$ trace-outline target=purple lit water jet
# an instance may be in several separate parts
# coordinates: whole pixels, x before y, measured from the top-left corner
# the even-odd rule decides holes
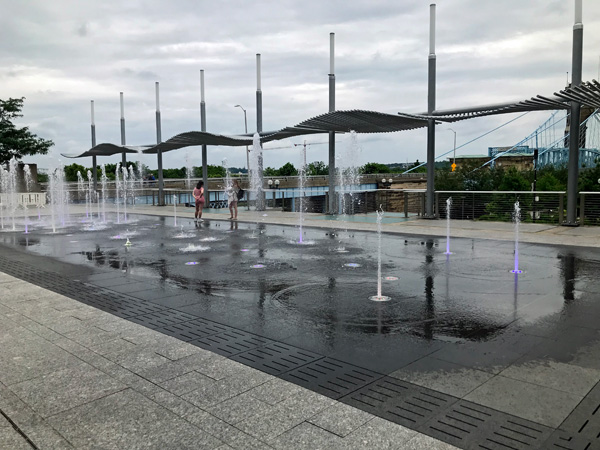
[[[514,206],[514,212],[513,216],[515,225],[515,239],[514,262],[514,269],[510,272],[516,274],[522,273],[522,270],[519,270],[519,235],[520,213],[521,211],[519,202],[517,201]]]
[[[450,221],[451,213],[452,199],[450,196],[446,201],[446,216],[447,234],[446,247],[446,251],[444,254],[448,255],[452,254],[450,251]]]

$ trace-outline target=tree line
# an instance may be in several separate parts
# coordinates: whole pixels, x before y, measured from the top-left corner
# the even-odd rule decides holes
[[[450,171],[450,162],[437,163],[435,170],[435,182],[436,190],[445,191],[450,190],[463,191],[527,191],[532,189],[534,184],[537,191],[566,191],[567,185],[568,171],[566,166],[547,166],[538,170],[518,170],[514,167],[507,168],[501,167],[479,168],[479,164],[467,161],[461,164],[455,172]],[[581,168],[579,176],[579,191],[600,191],[600,160],[596,168]],[[360,167],[359,174],[379,174],[402,173],[407,169],[398,167],[390,167],[385,164],[371,162]],[[264,169],[264,177],[298,176],[299,170],[289,161],[278,169],[268,167]],[[64,167],[66,181],[77,181],[77,171],[86,179],[89,168],[75,163]],[[306,174],[310,176],[321,175],[328,175],[328,166],[321,160],[307,164]],[[163,169],[163,178],[168,179],[182,179],[187,177],[187,169],[184,167]],[[226,176],[226,170],[224,166],[208,165],[208,178],[222,178]],[[115,180],[116,164],[105,164],[107,180]],[[142,173],[146,176],[152,175],[158,180],[158,172],[142,164]],[[234,176],[247,173],[245,168],[229,168],[230,173]],[[202,178],[202,167],[193,166],[193,178]],[[135,173],[139,174],[136,162],[128,162],[127,167],[132,166]],[[38,173],[38,179],[42,182],[47,181],[47,174]],[[98,179],[102,178],[102,166],[98,166]],[[424,166],[413,172],[422,172],[426,170]],[[412,167],[418,166],[420,162],[416,161]]]

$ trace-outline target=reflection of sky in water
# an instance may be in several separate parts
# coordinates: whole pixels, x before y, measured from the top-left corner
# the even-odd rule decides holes
[[[189,265],[195,265],[199,263],[194,261],[192,262],[187,262],[184,264]]]
[[[256,264],[251,267],[253,268],[264,268],[265,266],[261,264]]]
[[[185,253],[194,252],[201,252],[205,251],[210,250],[210,247],[206,246],[190,244],[187,246],[179,249],[180,251]]]
[[[357,263],[347,263],[343,265],[346,267],[350,267],[354,268],[361,267],[361,265]]]

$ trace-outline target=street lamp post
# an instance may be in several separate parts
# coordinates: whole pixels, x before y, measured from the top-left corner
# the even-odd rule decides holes
[[[273,180],[269,178],[268,183],[269,190],[272,190],[273,186]],[[272,191],[272,205],[274,208],[275,202],[275,191]]]
[[[456,131],[450,128],[448,128],[448,130],[453,132],[454,134],[454,145],[453,158],[452,171],[454,171],[456,167],[456,161],[455,163],[456,153]]]
[[[244,114],[245,130],[246,135],[248,133],[247,126],[247,116],[246,111],[242,106],[238,104],[233,107],[240,107]],[[249,182],[250,182],[250,178],[249,157],[249,150],[248,146],[246,146],[247,166],[247,170]],[[250,203],[248,199],[247,200],[247,208],[249,211],[250,207]]]

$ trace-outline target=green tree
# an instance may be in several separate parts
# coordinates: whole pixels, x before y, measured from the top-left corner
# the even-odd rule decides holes
[[[426,173],[427,171],[427,167],[428,166],[424,165],[411,171],[411,173]],[[414,164],[407,169],[408,170],[416,167],[420,165],[421,164],[418,159],[417,159]]]
[[[505,171],[499,184],[497,189],[501,191],[527,191],[531,189],[531,185],[525,176],[523,172],[519,172],[515,167],[511,167]]]
[[[278,171],[278,170],[271,167],[268,167],[263,170],[263,176],[270,177],[275,176],[279,176]]]
[[[105,164],[104,166],[106,170],[106,175],[108,180],[114,181],[117,177],[115,176],[117,164]],[[133,166],[134,170],[137,176],[137,162],[127,162],[126,165],[128,171],[130,166]],[[102,166],[98,166],[98,179],[101,179],[102,175]],[[148,170],[145,174],[154,173],[157,178],[157,171]],[[122,177],[122,171],[119,176]],[[82,174],[83,176],[83,171]]]
[[[360,172],[363,174],[370,174],[389,173],[390,171],[388,165],[372,162],[370,162],[361,167]]]
[[[226,172],[223,166],[212,165],[208,164],[207,167],[207,174],[208,178],[221,178],[226,176]],[[202,178],[202,166],[198,167],[194,166],[193,169],[193,176],[196,178]]]
[[[273,176],[294,176],[298,175],[298,171],[294,166],[294,165],[289,162],[285,163],[280,169],[279,168],[276,175]],[[269,176],[271,175],[266,175]]]
[[[74,182],[78,181],[77,172],[80,172],[84,180],[87,180],[87,170],[84,166],[74,163],[64,167],[65,180],[69,182]]]
[[[317,161],[307,164],[307,168],[306,171],[308,176],[324,175],[328,175],[329,171],[329,167],[322,161]]]
[[[579,191],[591,191],[593,192],[600,191],[600,162],[597,158],[596,163],[596,167],[592,168],[581,169],[579,175]]]
[[[4,164],[14,157],[19,160],[26,156],[40,154],[47,154],[48,150],[54,143],[50,140],[46,140],[37,136],[29,131],[28,127],[17,128],[13,123],[13,120],[22,116],[21,112],[23,107],[24,97],[15,99],[0,100],[0,164]]]

